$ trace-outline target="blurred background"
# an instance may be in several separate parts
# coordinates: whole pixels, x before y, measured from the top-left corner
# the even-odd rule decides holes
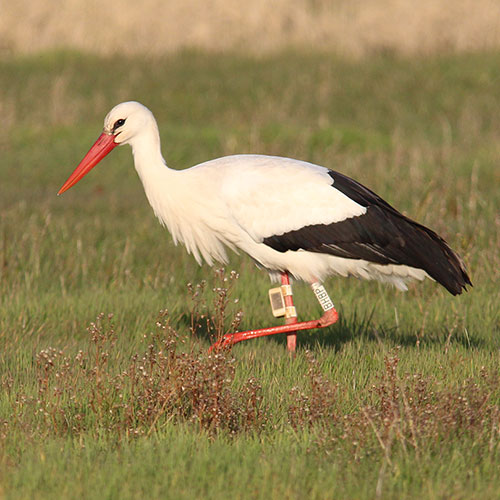
[[[0,329],[14,329],[13,339],[30,332],[35,343],[47,335],[65,339],[69,328],[75,336],[97,311],[123,312],[122,328],[140,332],[136,317],[148,321],[138,290],[147,295],[150,315],[165,306],[185,310],[184,283],[206,276],[207,268],[198,268],[182,248],[176,248],[152,215],[133,168],[129,148],[120,148],[71,192],[59,198],[54,195],[98,134],[105,114],[120,101],[137,100],[150,107],[158,120],[165,159],[172,168],[186,168],[211,158],[240,153],[259,153],[299,158],[336,169],[364,183],[402,211],[442,234],[464,257],[488,304],[497,294],[499,220],[500,92],[500,1],[496,0],[256,0],[244,3],[239,0],[155,0],[108,2],[93,0],[69,0],[60,3],[37,0],[0,0],[0,151],[0,284],[5,308],[0,320]],[[380,291],[378,285],[332,280],[338,288],[335,294],[348,302],[371,291],[373,300],[389,296],[386,320],[392,321],[393,290]],[[264,291],[247,297],[246,307],[267,309],[267,276],[254,273],[253,263],[234,257],[232,264]],[[44,321],[37,316],[46,314],[43,297],[50,303],[61,302]],[[84,245],[83,258],[75,261],[75,240]],[[94,286],[110,287],[118,292],[88,290],[90,275]],[[483,312],[488,306],[477,302],[478,293],[475,288],[476,307]],[[116,259],[125,241],[126,247],[120,261]]]
[[[159,54],[185,48],[199,48],[212,51],[243,50],[247,52],[262,53],[293,47],[303,47],[331,51],[350,56],[360,56],[380,51],[406,54],[480,50],[500,46],[500,3],[496,0],[421,0],[417,2],[410,0],[257,0],[243,3],[239,0],[209,0],[202,2],[195,0],[122,0],[118,2],[104,2],[97,0],[68,0],[55,7],[55,3],[42,0],[5,0],[1,3],[0,28],[0,50],[5,53],[28,53],[57,48],[71,48],[103,54],[118,52],[128,54],[146,53]]]
[[[500,0],[0,0],[0,445],[0,498],[217,498],[475,498],[500,499],[500,379],[500,251]],[[212,158],[239,153],[259,153],[304,159],[337,170],[363,183],[405,214],[441,234],[468,264],[474,288],[456,298],[431,281],[412,285],[406,294],[374,282],[332,278],[325,284],[342,318],[330,329],[301,335],[296,363],[283,356],[285,339],[261,339],[235,348],[235,388],[262,385],[263,408],[270,408],[269,424],[246,435],[222,434],[220,441],[203,434],[197,420],[186,413],[192,427],[179,427],[150,388],[171,377],[159,371],[142,400],[157,410],[139,410],[136,385],[130,377],[132,400],[118,401],[117,381],[125,381],[131,357],[141,364],[168,325],[179,333],[180,349],[208,349],[208,338],[190,335],[192,323],[214,314],[214,294],[221,282],[206,265],[200,267],[155,219],[133,166],[130,147],[117,148],[79,184],[59,198],[56,193],[102,130],[104,116],[115,104],[135,99],[150,107],[158,121],[165,160],[171,168],[182,169]],[[226,310],[227,328],[240,307],[244,314],[241,329],[269,326],[271,319],[267,294],[270,279],[249,258],[232,254],[228,268],[240,273]],[[294,287],[300,320],[319,314],[317,301],[305,285]],[[114,314],[113,327],[101,334],[93,323],[100,312]],[[290,428],[291,408],[300,408],[309,424]],[[188,292],[207,279],[204,298]],[[379,396],[383,410],[375,414],[367,406]],[[366,420],[347,420],[342,416],[358,414]]]

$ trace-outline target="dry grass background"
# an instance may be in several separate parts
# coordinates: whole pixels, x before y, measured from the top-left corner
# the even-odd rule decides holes
[[[254,0],[249,3],[238,0],[141,0],[122,0],[116,3],[106,3],[99,0],[67,0],[59,6],[45,0],[4,0],[0,5],[0,54],[27,53],[56,48],[73,48],[103,54],[118,52],[129,54],[145,53],[158,54],[184,48],[200,48],[213,51],[242,50],[259,54],[297,46],[332,51],[349,56],[360,56],[382,51],[411,55],[441,51],[473,51],[500,46],[500,2],[495,0],[345,0]]]

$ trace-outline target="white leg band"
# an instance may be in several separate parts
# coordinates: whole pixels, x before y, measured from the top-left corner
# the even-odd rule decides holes
[[[323,310],[327,311],[334,308],[334,305],[327,292],[323,285],[318,282],[316,282],[311,285],[312,289]]]

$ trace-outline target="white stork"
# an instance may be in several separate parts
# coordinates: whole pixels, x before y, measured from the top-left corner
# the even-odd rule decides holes
[[[154,213],[170,232],[175,243],[181,242],[201,265],[203,258],[210,266],[216,261],[227,264],[226,246],[235,251],[242,250],[275,279],[281,274],[289,322],[296,322],[287,274],[311,284],[325,312],[320,320],[248,332],[247,336],[231,336],[224,339],[224,345],[251,337],[325,326],[334,322],[337,314],[321,283],[327,276],[337,275],[380,280],[406,291],[406,281],[432,278],[454,295],[460,294],[471,283],[462,260],[438,234],[403,215],[372,191],[347,176],[320,166],[294,159],[261,155],[237,155],[218,158],[181,171],[168,168],[161,153],[159,132],[155,118],[149,109],[137,102],[124,102],[114,107],[105,118],[103,132],[59,191],[60,195],[79,181],[117,145],[131,144],[136,169]]]

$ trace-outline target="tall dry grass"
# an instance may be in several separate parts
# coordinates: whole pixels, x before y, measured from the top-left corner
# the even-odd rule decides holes
[[[408,55],[445,51],[471,51],[500,46],[500,3],[496,0],[419,0],[326,0],[255,0],[249,4],[236,0],[210,0],[202,3],[197,0],[144,0],[140,2],[124,0],[118,3],[106,4],[97,0],[68,0],[61,6],[41,0],[8,0],[1,5],[0,26],[0,53],[25,53],[56,48],[73,48],[103,54],[118,52],[127,54],[146,53],[159,54],[185,48],[199,48],[216,51],[240,50],[262,53],[297,46],[333,51],[349,56],[358,56],[380,51],[396,52]]]

